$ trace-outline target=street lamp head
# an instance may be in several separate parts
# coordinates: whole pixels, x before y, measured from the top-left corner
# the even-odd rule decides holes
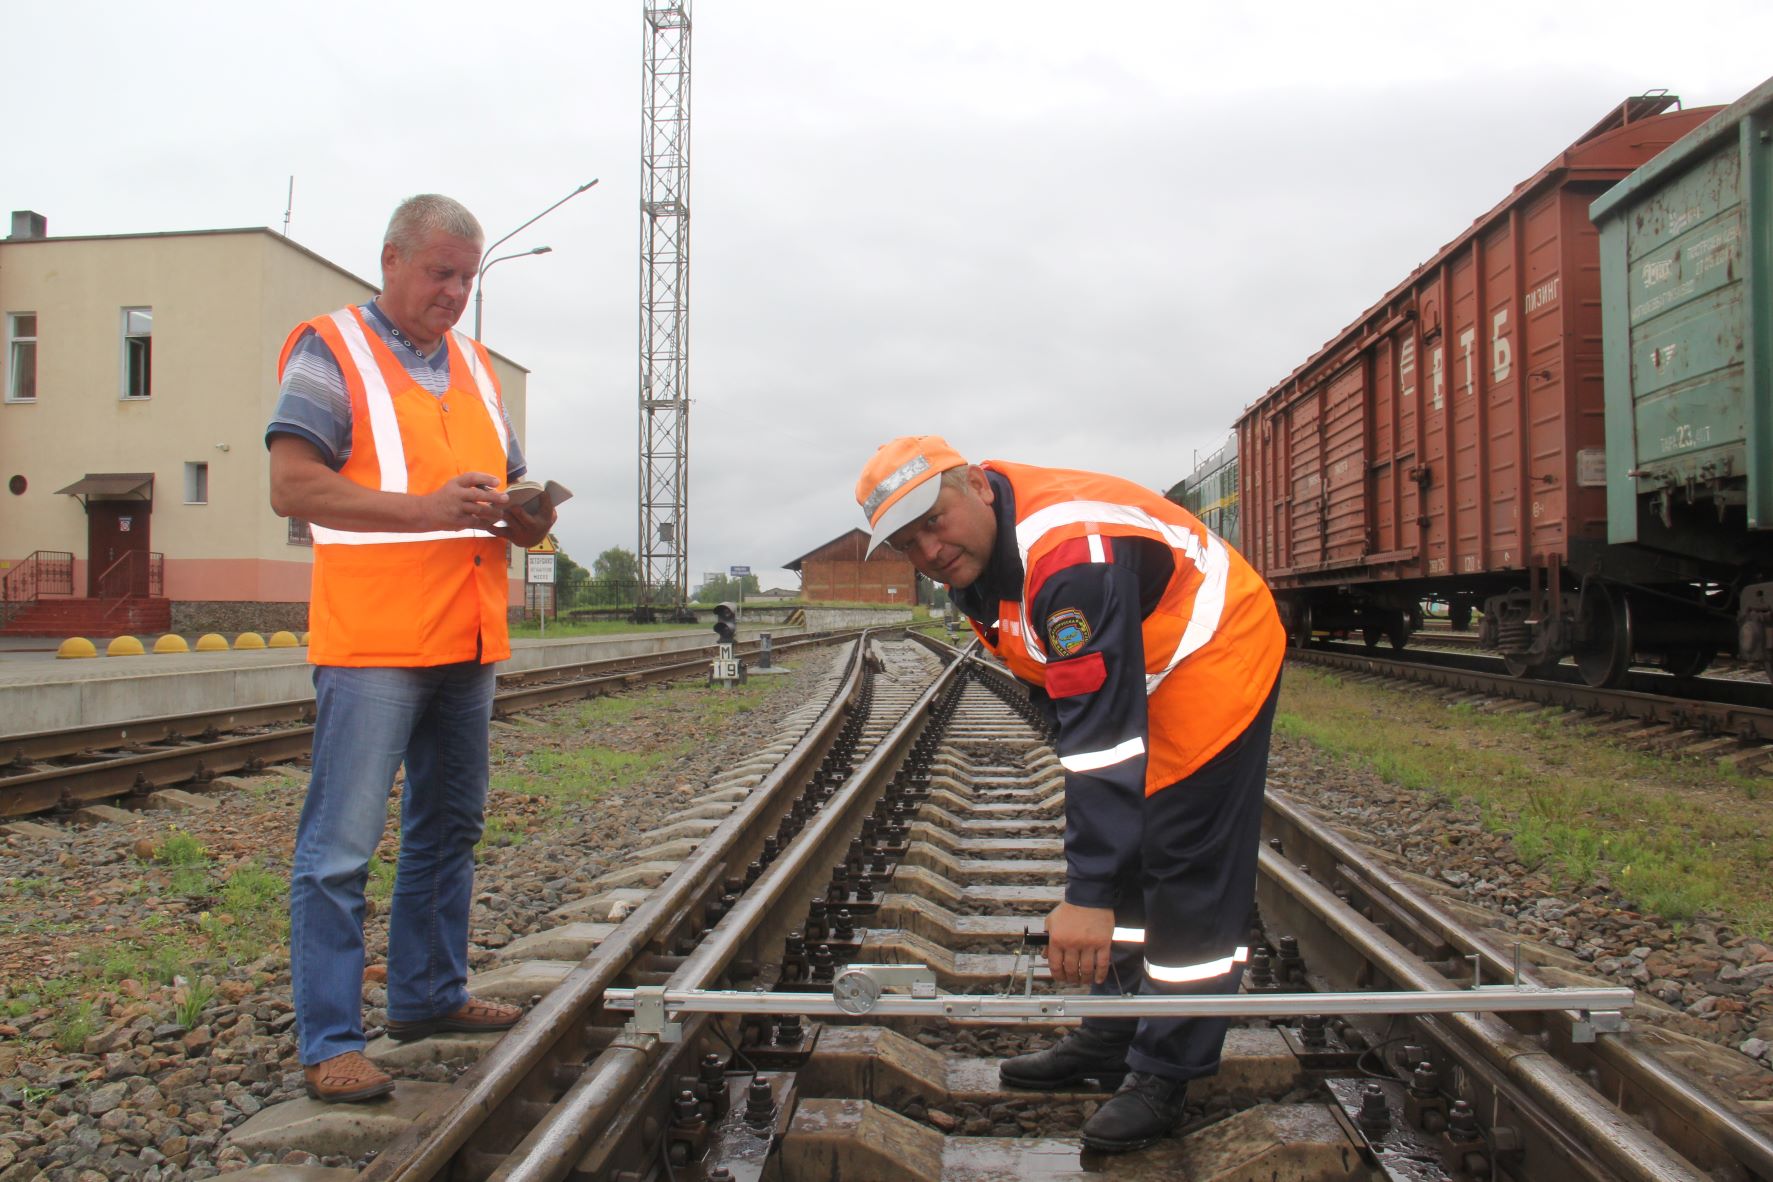
[[[542,246],[512,255],[493,257],[494,251],[508,240],[575,196],[598,184],[598,179],[594,178],[580,186],[483,250],[479,270],[481,281],[477,286],[475,296],[475,327],[474,336],[477,341],[481,336],[481,313],[485,273],[495,263],[508,258],[551,253],[551,247]]]

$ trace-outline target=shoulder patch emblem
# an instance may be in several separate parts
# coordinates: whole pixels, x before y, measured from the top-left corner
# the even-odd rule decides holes
[[[1056,658],[1068,657],[1079,651],[1088,643],[1092,634],[1090,626],[1082,611],[1076,608],[1065,608],[1051,614],[1047,623],[1047,636],[1052,655]]]

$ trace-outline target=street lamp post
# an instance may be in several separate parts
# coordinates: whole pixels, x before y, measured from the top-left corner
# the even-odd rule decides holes
[[[508,259],[548,253],[553,249],[549,246],[540,246],[531,249],[497,257],[484,262],[480,267],[475,296],[475,315],[474,338],[480,341],[482,324],[482,307],[485,277],[492,266]]]
[[[486,261],[498,247],[563,204],[599,183],[599,178],[594,179],[579,186],[565,196],[523,223],[515,229],[491,244],[483,253],[479,274],[483,276],[492,263],[511,256],[503,256],[490,262]],[[476,316],[475,339],[480,338],[482,296],[478,282],[476,288]],[[550,248],[540,248],[520,254],[535,254],[544,253]]]

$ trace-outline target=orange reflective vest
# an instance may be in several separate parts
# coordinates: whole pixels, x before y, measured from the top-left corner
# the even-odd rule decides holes
[[[508,658],[506,542],[481,529],[414,533],[339,530],[314,524],[309,660],[316,665],[418,667],[477,660],[486,663]],[[495,473],[505,485],[507,442],[498,386],[485,348],[457,332],[448,333],[450,388],[441,398],[417,384],[355,306],[306,322],[289,335],[279,360],[280,380],[295,343],[311,328],[330,349],[343,373],[352,415],[351,448],[340,474],[366,488],[423,496],[468,470]]]
[[[1057,570],[1077,562],[1104,561],[1114,538],[1144,538],[1169,546],[1175,569],[1160,599],[1141,624],[1147,697],[1146,792],[1148,796],[1196,771],[1237,738],[1256,717],[1271,690],[1285,655],[1286,635],[1267,585],[1239,554],[1183,508],[1130,481],[1092,473],[989,461],[981,465],[1008,478],[1014,494],[1016,538],[1024,579],[1020,602],[1000,601],[996,641],[975,623],[982,640],[1020,679],[1045,689],[1048,663],[1042,622],[1024,619],[1042,584]],[[1102,765],[1118,761],[1124,753],[1103,752]]]

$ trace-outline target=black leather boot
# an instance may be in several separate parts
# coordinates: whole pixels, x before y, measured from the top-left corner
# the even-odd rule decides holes
[[[1082,1126],[1081,1139],[1086,1148],[1114,1154],[1139,1149],[1154,1143],[1171,1130],[1182,1114],[1187,1084],[1147,1073],[1133,1072],[1128,1074],[1116,1094],[1100,1107]]]
[[[1124,1078],[1128,1070],[1126,1056],[1131,1037],[1118,1040],[1086,1027],[1067,1034],[1055,1047],[1006,1059],[1000,1066],[1000,1078],[1007,1086],[1039,1090],[1052,1090],[1093,1078],[1105,1087],[1114,1087]]]

